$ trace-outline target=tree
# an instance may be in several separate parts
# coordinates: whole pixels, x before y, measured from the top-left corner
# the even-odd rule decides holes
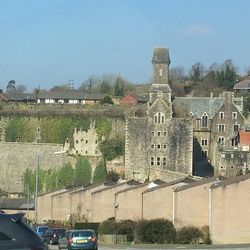
[[[100,184],[104,182],[106,178],[106,170],[105,165],[103,161],[100,161],[97,166],[94,172],[93,179],[93,183],[96,184]]]
[[[112,87],[109,81],[108,80],[104,80],[101,82],[100,89],[100,93],[107,94],[111,94],[112,90]]]
[[[26,91],[26,86],[22,85],[17,85],[16,88],[16,92],[18,93],[22,93]]]
[[[107,160],[112,160],[119,156],[124,155],[124,140],[123,140],[119,138],[111,138],[113,139],[106,140],[101,142],[100,146],[100,150],[102,153],[106,161]]]
[[[172,84],[179,83],[185,81],[186,77],[185,72],[183,67],[179,66],[177,67],[171,68],[169,73],[169,77],[170,81]]]
[[[102,99],[101,99],[100,103],[101,105],[105,104],[109,104],[113,105],[114,104],[111,97],[110,96],[106,96]]]
[[[189,73],[191,80],[193,80],[195,82],[202,80],[204,73],[205,69],[203,65],[204,64],[202,64],[198,62],[199,63],[194,64],[189,72]]]
[[[58,174],[57,186],[61,188],[62,187],[66,187],[73,184],[74,180],[74,170],[70,163],[65,163],[62,168],[59,169]]]
[[[124,96],[125,88],[125,84],[121,77],[118,77],[114,85],[114,95],[117,96]]]
[[[90,164],[90,163],[86,157],[80,156],[75,166],[75,175],[74,182],[76,185],[77,186],[84,185],[82,186],[87,185],[91,183],[92,174],[92,170]]]

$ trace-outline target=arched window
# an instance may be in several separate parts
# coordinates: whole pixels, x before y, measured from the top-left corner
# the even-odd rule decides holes
[[[165,122],[165,116],[161,113],[160,112],[158,113],[154,116],[154,122],[160,124],[166,123]]]
[[[205,113],[204,113],[201,120],[201,125],[203,128],[207,128],[208,126],[208,115]]]

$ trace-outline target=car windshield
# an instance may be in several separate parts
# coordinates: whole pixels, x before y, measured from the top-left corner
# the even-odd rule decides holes
[[[93,235],[91,231],[80,231],[78,232],[73,232],[72,235],[74,237],[89,237]]]
[[[45,232],[49,229],[46,227],[39,227],[38,230],[38,232]]]

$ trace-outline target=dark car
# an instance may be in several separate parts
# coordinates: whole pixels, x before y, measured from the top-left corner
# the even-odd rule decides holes
[[[41,237],[44,242],[45,240],[45,234],[50,228],[48,226],[44,225],[37,225],[33,226],[34,231]]]
[[[58,242],[59,238],[60,238],[65,235],[66,231],[64,228],[52,228],[48,229],[45,233],[45,234],[43,238],[45,242],[52,245],[53,244],[58,244]]]
[[[26,224],[23,219],[24,213],[10,214],[0,213],[0,249],[3,250],[48,250],[47,244],[44,243],[41,238],[35,233],[33,229]]]
[[[63,238],[59,239],[59,249],[67,248],[69,250],[86,250],[84,249],[93,250],[98,250],[98,244],[96,235],[94,231],[95,230],[87,229],[82,229],[80,230],[71,230],[67,232]]]

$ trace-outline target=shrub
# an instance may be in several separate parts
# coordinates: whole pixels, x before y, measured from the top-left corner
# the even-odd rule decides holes
[[[156,219],[152,220],[146,220],[139,222],[138,226],[138,230],[137,234],[139,242],[144,243],[154,243],[163,244],[174,243],[175,241],[176,232],[174,227],[171,221],[163,219]]]
[[[114,218],[111,218],[101,223],[99,227],[99,233],[102,234],[115,234],[117,229],[117,225]]]
[[[192,244],[199,243],[199,242],[202,237],[202,233],[200,229],[196,227],[192,226],[185,226],[176,231],[177,232],[176,243],[181,244]]]
[[[201,228],[202,238],[202,243],[207,244],[211,244],[212,242],[210,237],[209,228],[208,226],[205,226]]]
[[[127,235],[127,241],[131,242],[134,241],[135,222],[131,220],[124,220],[117,223],[117,228],[116,233],[118,234]]]

